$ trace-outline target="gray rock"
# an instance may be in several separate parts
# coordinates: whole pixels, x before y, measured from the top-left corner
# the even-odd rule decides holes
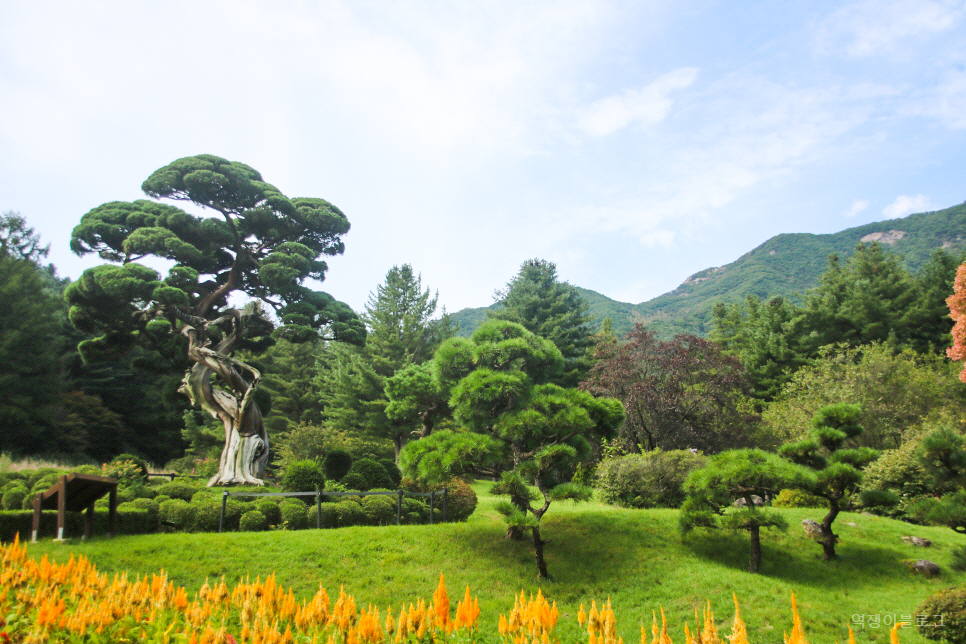
[[[740,498],[733,502],[734,507],[738,508],[746,506],[746,501],[744,498]],[[755,506],[762,506],[763,502],[762,498],[756,495],[752,495],[752,501]]]
[[[941,569],[937,564],[931,561],[923,559],[915,561],[912,565],[912,569],[916,572],[928,577],[932,577],[940,574]]]
[[[853,522],[848,522],[845,524],[851,527],[857,527],[857,524]]]
[[[912,545],[920,547],[927,547],[931,546],[931,540],[914,536],[903,536],[902,540]]]
[[[818,540],[822,539],[822,532],[821,525],[816,521],[809,519],[802,520],[803,529],[808,537],[814,540]]]

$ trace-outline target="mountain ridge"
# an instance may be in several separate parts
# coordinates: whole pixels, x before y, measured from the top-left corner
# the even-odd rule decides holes
[[[609,316],[614,332],[623,337],[639,321],[663,337],[685,332],[705,336],[710,330],[711,310],[716,302],[742,302],[747,295],[755,295],[763,299],[778,295],[798,300],[805,291],[818,285],[819,278],[826,268],[829,256],[836,253],[842,260],[849,257],[858,243],[881,243],[888,251],[900,254],[902,264],[913,273],[926,262],[934,251],[941,248],[955,255],[966,252],[966,203],[945,209],[909,215],[903,218],[874,222],[828,234],[784,233],[774,236],[726,265],[706,268],[693,274],[674,290],[638,304],[617,301],[595,291],[574,285],[588,304],[595,325]],[[486,310],[498,308],[497,303],[485,307],[465,308],[452,314],[453,319],[461,325],[460,335],[470,335],[485,318]]]

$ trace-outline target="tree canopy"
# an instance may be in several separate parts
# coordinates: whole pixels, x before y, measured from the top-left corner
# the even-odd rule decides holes
[[[495,299],[502,307],[487,311],[488,319],[506,320],[520,324],[533,333],[554,343],[563,355],[564,367],[562,373],[554,381],[565,386],[575,386],[582,380],[590,366],[588,353],[594,344],[592,324],[588,313],[589,308],[574,286],[559,280],[555,264],[541,259],[533,259],[523,262],[519,271],[503,290],[496,292]]]
[[[251,167],[209,154],[180,159],[154,172],[141,187],[150,198],[190,202],[215,214],[211,216],[196,215],[158,201],[110,202],[90,210],[72,232],[71,249],[79,255],[94,253],[111,263],[89,269],[66,290],[70,319],[79,330],[94,335],[78,347],[86,361],[117,360],[139,344],[161,355],[186,355],[181,366],[193,364],[182,387],[192,400],[225,424],[228,438],[219,472],[211,483],[254,482],[268,457],[268,440],[254,396],[261,373],[231,356],[237,348],[263,349],[270,344],[271,325],[257,314],[231,308],[230,299],[237,291],[266,304],[281,322],[274,335],[298,342],[318,337],[361,344],[365,338],[364,324],[348,306],[302,284],[306,279],[323,280],[328,266],[320,257],[341,254],[344,249],[342,238],[350,223],[338,208],[319,198],[288,198]],[[152,256],[172,263],[165,277],[138,261]]]

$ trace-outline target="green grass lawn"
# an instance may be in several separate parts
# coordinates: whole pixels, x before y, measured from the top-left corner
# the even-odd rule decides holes
[[[64,545],[47,541],[29,546],[32,557],[47,554],[61,562],[74,553],[87,555],[101,572],[151,573],[163,568],[174,582],[193,592],[209,577],[235,580],[275,573],[279,583],[308,598],[322,584],[333,596],[343,584],[361,606],[370,603],[383,607],[430,597],[442,572],[453,604],[468,584],[481,602],[483,628],[495,635],[498,616],[512,608],[514,594],[542,589],[545,596],[557,602],[562,614],[558,631],[564,643],[586,638],[578,632],[575,616],[580,604],[611,599],[617,616],[619,633],[628,644],[639,641],[641,624],[651,625],[652,612],[664,606],[673,639],[683,643],[683,625],[709,599],[721,627],[729,630],[733,613],[732,592],[737,594],[752,642],[781,642],[783,632],[791,629],[790,593],[794,590],[810,642],[847,642],[846,625],[853,614],[888,616],[914,615],[919,604],[936,590],[965,583],[966,574],[950,569],[950,551],[966,539],[946,528],[921,527],[871,516],[843,513],[837,521],[840,559],[832,563],[821,562],[821,547],[806,538],[799,524],[803,518],[821,519],[819,510],[783,510],[791,526],[788,534],[764,532],[762,574],[747,574],[748,536],[698,531],[682,541],[675,510],[627,510],[596,503],[556,503],[543,521],[548,565],[554,581],[538,583],[531,544],[502,539],[505,530],[485,482],[473,486],[480,498],[478,509],[466,524],[218,534],[166,534],[96,539]],[[908,571],[901,561],[925,557],[944,567],[941,577],[927,580]],[[859,642],[887,642],[888,628],[857,630]],[[916,548],[901,541],[901,536],[912,534],[933,540],[932,548]],[[912,628],[901,630],[902,643],[927,642]]]

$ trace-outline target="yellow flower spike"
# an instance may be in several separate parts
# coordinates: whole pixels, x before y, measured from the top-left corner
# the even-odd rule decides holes
[[[593,632],[589,632],[589,636],[588,640],[589,644],[598,644],[598,641],[595,633]]]
[[[662,624],[660,640],[661,644],[673,644],[669,634],[667,630],[667,622],[665,612],[662,605],[660,609],[662,617]]]
[[[896,621],[892,628],[890,632],[890,640],[891,644],[899,644],[898,629],[906,622]]]
[[[578,611],[577,618],[579,626],[583,627],[586,622],[587,624],[587,615],[584,609],[584,605],[581,603]]]
[[[508,622],[505,616],[501,614],[499,618],[498,630],[501,636],[506,637],[510,630]]]
[[[702,644],[720,644],[720,639],[715,625],[714,614],[711,608],[710,601],[708,599],[704,615],[704,627],[700,637]]]
[[[808,644],[804,634],[799,613],[797,607],[796,597],[793,591],[791,594],[791,600],[793,616],[793,627],[791,635],[788,639],[789,644]]]
[[[653,619],[651,628],[652,638],[652,644],[659,644],[659,633],[656,616],[656,612],[652,610],[652,615]]]
[[[437,589],[433,594],[433,605],[437,625],[444,627],[448,626],[450,620],[449,615],[450,604],[444,582],[444,577],[441,573]]]
[[[728,638],[731,644],[748,644],[747,631],[746,625],[741,617],[739,604],[737,598],[736,593],[733,593],[733,597],[735,606],[735,615],[732,630],[732,634]],[[804,639],[802,644],[805,644]]]
[[[856,644],[856,642],[854,632],[850,624],[847,624],[847,626],[849,634],[848,644]]]

